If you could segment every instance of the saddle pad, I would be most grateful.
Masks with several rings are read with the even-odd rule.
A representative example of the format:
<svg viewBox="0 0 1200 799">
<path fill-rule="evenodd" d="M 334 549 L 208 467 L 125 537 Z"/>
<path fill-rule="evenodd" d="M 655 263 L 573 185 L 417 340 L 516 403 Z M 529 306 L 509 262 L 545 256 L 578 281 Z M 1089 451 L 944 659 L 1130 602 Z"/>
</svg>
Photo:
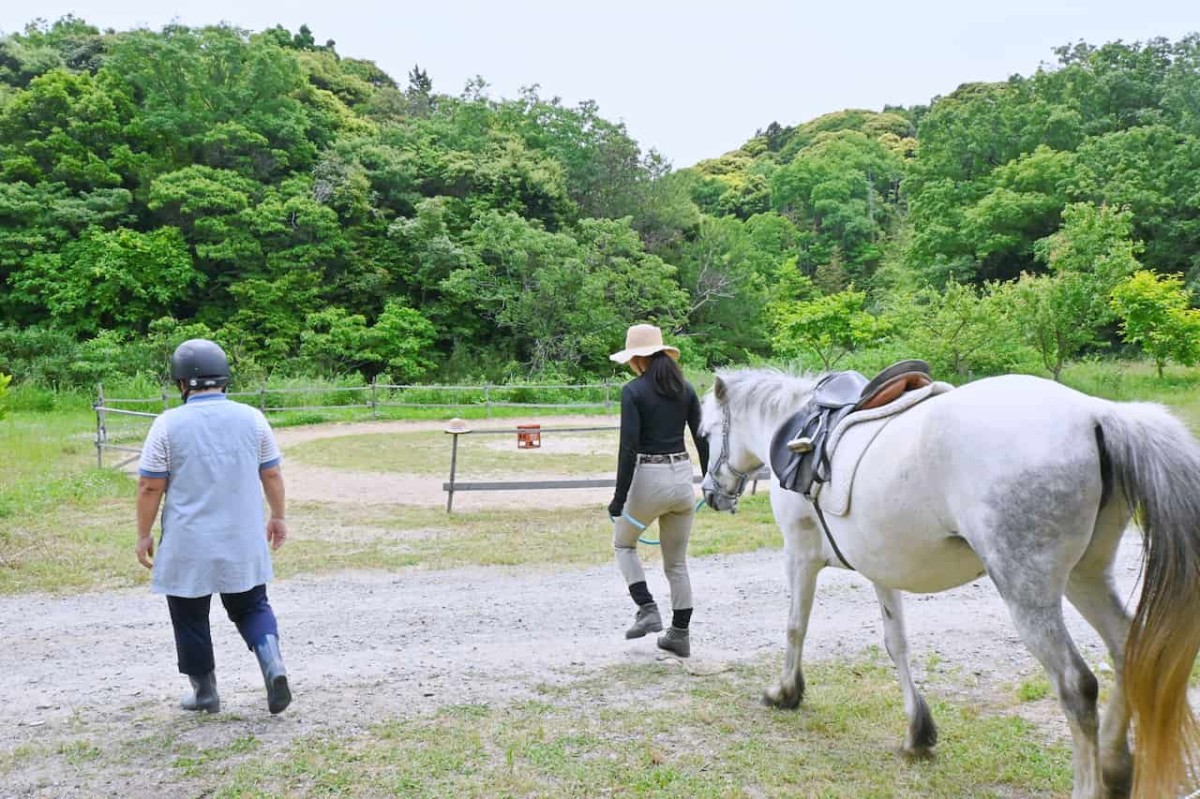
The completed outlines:
<svg viewBox="0 0 1200 799">
<path fill-rule="evenodd" d="M 859 462 L 882 429 L 900 413 L 931 397 L 951 390 L 954 386 L 943 382 L 934 383 L 903 394 L 894 401 L 878 408 L 852 413 L 840 422 L 831 433 L 827 447 L 833 454 L 830 464 L 830 479 L 816 488 L 815 495 L 823 512 L 837 517 L 849 514 L 852 485 Z"/>
</svg>

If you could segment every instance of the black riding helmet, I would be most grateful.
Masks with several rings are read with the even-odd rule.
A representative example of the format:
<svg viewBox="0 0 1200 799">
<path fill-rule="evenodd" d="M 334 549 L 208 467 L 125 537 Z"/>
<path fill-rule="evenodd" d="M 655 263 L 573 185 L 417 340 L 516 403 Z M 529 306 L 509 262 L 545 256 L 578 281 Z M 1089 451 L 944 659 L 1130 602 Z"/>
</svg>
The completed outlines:
<svg viewBox="0 0 1200 799">
<path fill-rule="evenodd" d="M 184 342 L 177 347 L 171 358 L 171 376 L 174 381 L 185 381 L 189 389 L 223 387 L 228 385 L 230 378 L 230 368 L 226 353 L 215 343 L 206 339 L 193 339 Z"/>
</svg>

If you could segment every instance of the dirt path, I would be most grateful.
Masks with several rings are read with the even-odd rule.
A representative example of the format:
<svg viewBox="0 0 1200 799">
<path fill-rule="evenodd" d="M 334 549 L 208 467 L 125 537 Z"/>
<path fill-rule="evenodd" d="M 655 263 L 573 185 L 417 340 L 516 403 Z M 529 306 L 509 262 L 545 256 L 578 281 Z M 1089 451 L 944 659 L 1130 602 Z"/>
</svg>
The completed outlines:
<svg viewBox="0 0 1200 799">
<path fill-rule="evenodd" d="M 176 672 L 169 624 L 162 599 L 141 591 L 110 592 L 62 599 L 36 595 L 0 598 L 0 705 L 6 712 L 0 726 L 0 760 L 13 755 L 18 765 L 0 789 L 0 797 L 122 795 L 126 797 L 183 795 L 176 768 L 152 758 L 164 739 L 217 747 L 245 734 L 261 740 L 263 757 L 305 734 L 350 735 L 381 719 L 420 713 L 445 704 L 500 701 L 527 694 L 539 684 L 573 681 L 610 665 L 643 663 L 660 657 L 651 637 L 626 643 L 621 636 L 632 612 L 614 567 L 559 572 L 476 568 L 444 572 L 349 573 L 276 582 L 271 589 L 296 698 L 293 707 L 276 719 L 266 715 L 256 664 L 217 609 L 213 627 L 224 713 L 205 724 L 173 707 L 184 682 Z M 698 609 L 693 624 L 694 653 L 681 680 L 768 655 L 780 658 L 787 604 L 780 553 L 765 551 L 737 556 L 705 558 L 692 562 Z M 979 581 L 939 595 L 909 598 L 908 615 L 915 671 L 922 676 L 930 653 L 962 672 L 965 690 L 1001 690 L 1038 669 L 1015 634 L 990 582 Z M 883 640 L 870 584 L 856 574 L 828 570 L 823 574 L 805 658 L 853 657 Z M 1131 535 L 1122 549 L 1117 573 L 1122 586 L 1133 587 L 1141 545 Z M 49 756 L 82 740 L 107 753 L 87 767 L 72 767 L 69 758 Z M 1069 621 L 1089 663 L 1103 660 L 1097 637 L 1071 612 Z M 1046 720 L 1053 735 L 1066 732 L 1061 717 Z M 662 576 L 651 572 L 651 588 L 665 594 Z"/>
</svg>

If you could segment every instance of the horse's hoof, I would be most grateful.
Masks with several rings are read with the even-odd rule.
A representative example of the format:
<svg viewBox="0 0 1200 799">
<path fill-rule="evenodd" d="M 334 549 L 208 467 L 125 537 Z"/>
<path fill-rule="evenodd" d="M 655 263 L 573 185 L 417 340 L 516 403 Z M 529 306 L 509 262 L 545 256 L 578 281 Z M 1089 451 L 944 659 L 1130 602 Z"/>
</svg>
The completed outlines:
<svg viewBox="0 0 1200 799">
<path fill-rule="evenodd" d="M 1104 782 L 1107 799 L 1128 799 L 1132 794 L 1132 769 L 1122 769 L 1115 772 L 1103 771 Z"/>
<path fill-rule="evenodd" d="M 764 705 L 781 709 L 792 710 L 797 708 L 801 703 L 802 697 L 798 693 L 781 690 L 780 688 L 776 687 L 765 690 L 762 697 L 762 701 Z"/>
<path fill-rule="evenodd" d="M 911 747 L 905 746 L 900 749 L 901 756 L 907 760 L 916 761 L 932 760 L 935 756 L 935 752 L 932 748 L 926 747 Z"/>
</svg>

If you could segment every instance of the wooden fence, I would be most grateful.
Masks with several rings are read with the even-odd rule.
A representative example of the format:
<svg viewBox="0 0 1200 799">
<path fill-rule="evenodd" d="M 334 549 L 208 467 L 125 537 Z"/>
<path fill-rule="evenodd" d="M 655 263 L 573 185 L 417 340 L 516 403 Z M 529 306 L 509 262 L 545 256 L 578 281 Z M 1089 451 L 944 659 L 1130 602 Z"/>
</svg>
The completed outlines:
<svg viewBox="0 0 1200 799">
<path fill-rule="evenodd" d="M 262 387 L 256 390 L 228 392 L 226 396 L 259 408 L 264 414 L 344 410 L 369 411 L 371 419 L 377 419 L 382 408 L 434 408 L 453 409 L 482 407 L 490 419 L 493 409 L 504 408 L 549 409 L 593 409 L 611 412 L 623 383 L 611 381 L 589 384 L 505 384 L 459 385 L 389 384 L 373 382 L 360 386 L 323 386 L 276 388 Z M 161 411 L 180 404 L 176 391 L 166 386 L 161 389 L 160 396 L 148 398 L 114 398 L 105 396 L 103 385 L 98 385 L 95 403 L 97 465 L 103 467 L 105 451 L 125 453 L 125 458 L 116 466 L 124 466 L 137 457 L 141 448 L 111 440 L 109 428 L 110 417 L 153 420 Z M 598 401 L 552 402 L 526 402 L 501 399 L 515 392 L 540 392 L 592 392 L 603 396 Z M 286 397 L 293 396 L 342 394 L 361 395 L 361 401 L 335 404 L 286 404 Z M 405 401 L 405 392 L 425 394 L 448 394 L 449 402 Z M 476 401 L 452 401 L 455 395 L 472 394 L 481 397 Z M 155 407 L 155 412 L 137 409 Z"/>
<path fill-rule="evenodd" d="M 461 386 L 372 384 L 364 386 L 337 387 L 261 388 L 255 391 L 229 392 L 228 396 L 255 406 L 265 413 L 354 409 L 371 411 L 371 418 L 378 418 L 380 408 L 397 407 L 458 408 L 484 406 L 489 417 L 493 408 L 564 409 L 568 408 L 613 410 L 612 391 L 622 384 L 606 381 L 600 384 L 568 385 L 545 385 Z M 113 438 L 110 433 L 110 422 L 115 418 L 127 420 L 144 420 L 147 426 L 160 412 L 180 403 L 164 388 L 158 398 L 106 398 L 102 385 L 97 388 L 95 443 L 98 467 L 104 467 L 105 452 L 117 452 L 121 458 L 113 467 L 121 468 L 140 457 L 140 439 L 132 441 L 120 436 Z M 540 490 L 615 487 L 615 478 L 518 481 L 458 481 L 457 476 L 457 454 L 460 435 L 520 434 L 522 427 L 507 427 L 472 430 L 446 428 L 452 436 L 450 474 L 442 489 L 447 493 L 446 511 L 452 512 L 454 493 L 463 491 Z M 503 401 L 492 399 L 493 391 L 532 390 L 603 390 L 603 402 L 548 403 Z M 365 392 L 364 402 L 329 405 L 279 405 L 271 401 L 271 396 L 330 393 L 334 392 Z M 483 402 L 452 402 L 438 403 L 397 401 L 394 394 L 405 390 L 461 392 L 483 392 Z M 615 431 L 620 428 L 611 427 L 582 427 L 538 428 L 539 435 L 546 434 Z M 770 471 L 765 466 L 753 475 L 752 493 L 756 492 L 758 481 L 769 477 Z M 132 409 L 127 406 L 156 406 L 154 411 Z"/>
<path fill-rule="evenodd" d="M 586 478 L 518 481 L 480 481 L 462 482 L 457 480 L 457 456 L 460 436 L 499 434 L 519 436 L 529 430 L 528 426 L 517 426 L 509 428 L 494 428 L 473 430 L 449 425 L 444 432 L 452 436 L 450 470 L 448 480 L 443 483 L 443 489 L 447 494 L 446 512 L 452 513 L 454 493 L 464 491 L 532 490 L 595 488 L 611 488 L 616 486 L 616 478 Z M 539 437 L 546 434 L 615 431 L 620 427 L 583 427 L 537 428 Z M 756 494 L 758 481 L 769 479 L 771 470 L 764 466 L 751 474 L 752 486 L 751 493 Z M 703 479 L 703 475 L 695 475 L 694 482 L 698 483 Z"/>
</svg>

